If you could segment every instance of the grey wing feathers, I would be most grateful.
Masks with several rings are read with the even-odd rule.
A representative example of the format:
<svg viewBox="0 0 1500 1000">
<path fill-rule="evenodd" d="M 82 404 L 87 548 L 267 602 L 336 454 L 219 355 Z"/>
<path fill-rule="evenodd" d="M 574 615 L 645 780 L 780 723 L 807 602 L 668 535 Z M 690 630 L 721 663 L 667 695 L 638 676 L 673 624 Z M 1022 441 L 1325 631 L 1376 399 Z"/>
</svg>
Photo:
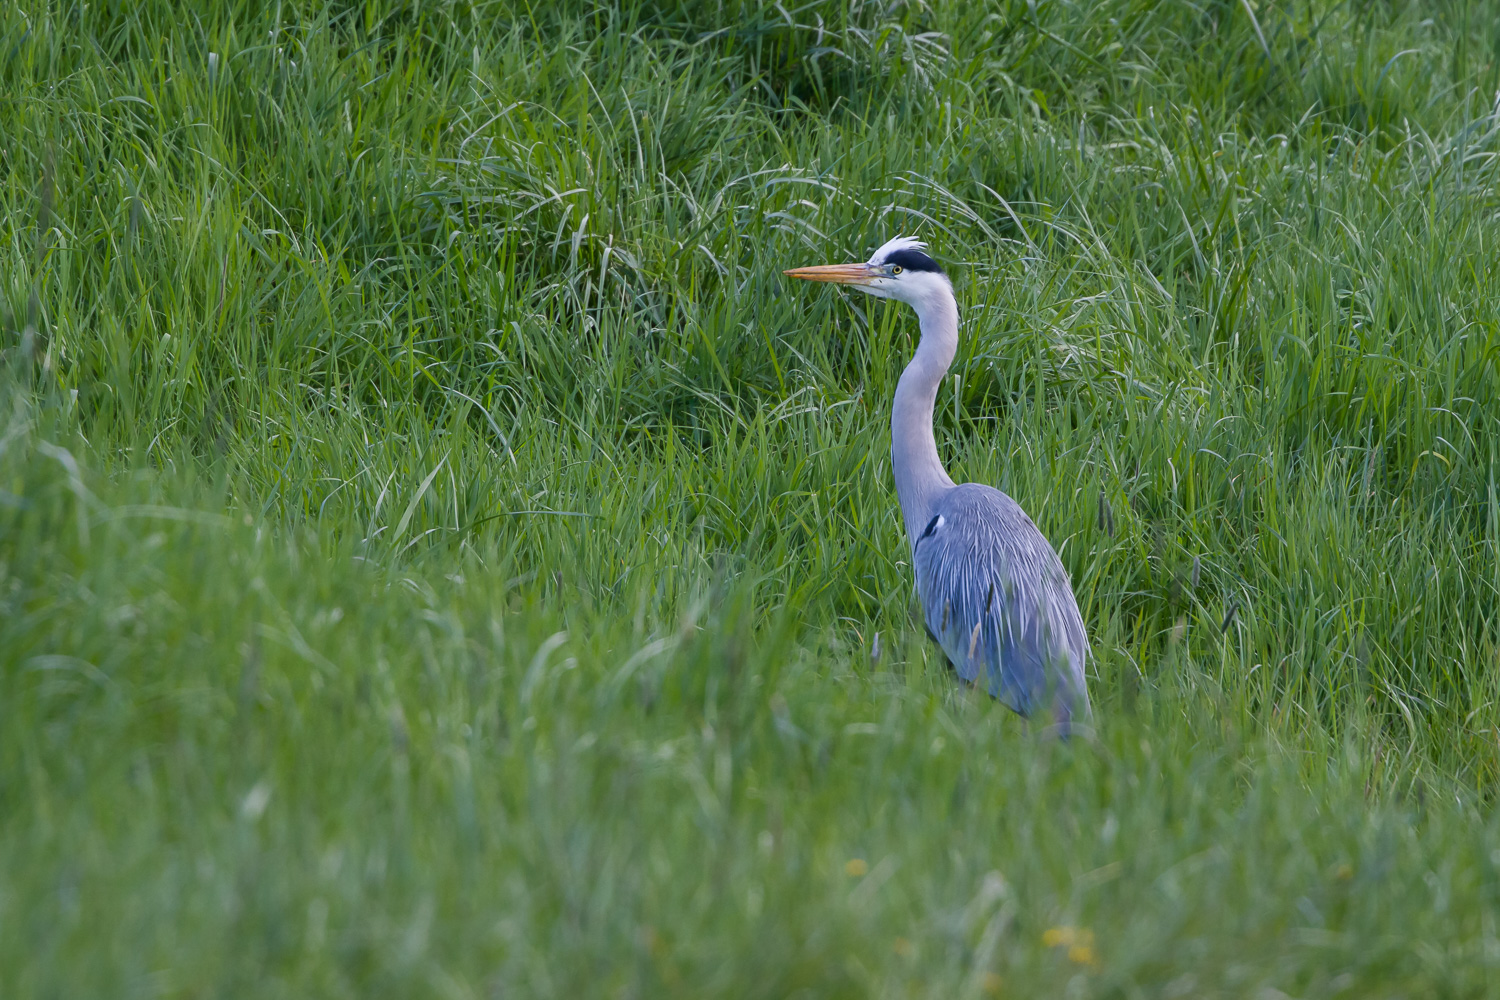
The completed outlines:
<svg viewBox="0 0 1500 1000">
<path fill-rule="evenodd" d="M 1067 573 L 1051 546 L 1016 502 L 996 489 L 969 483 L 947 491 L 936 503 L 933 516 L 915 542 L 913 557 L 917 588 L 927 626 L 965 682 L 978 683 L 981 676 L 989 693 L 1023 715 L 1048 706 L 1065 733 L 1072 718 L 1087 719 L 1089 712 L 1083 669 L 1089 646 Z"/>
</svg>

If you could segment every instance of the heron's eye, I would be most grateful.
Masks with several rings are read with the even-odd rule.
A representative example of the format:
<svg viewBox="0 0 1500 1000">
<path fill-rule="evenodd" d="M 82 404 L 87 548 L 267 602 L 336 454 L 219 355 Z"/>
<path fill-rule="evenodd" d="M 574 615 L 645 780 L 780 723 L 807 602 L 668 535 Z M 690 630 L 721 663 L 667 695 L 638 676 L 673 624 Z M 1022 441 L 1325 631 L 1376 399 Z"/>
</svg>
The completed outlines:
<svg viewBox="0 0 1500 1000">
<path fill-rule="evenodd" d="M 900 265 L 895 265 L 892 269 L 892 275 L 898 275 L 902 273 L 903 269 Z"/>
</svg>

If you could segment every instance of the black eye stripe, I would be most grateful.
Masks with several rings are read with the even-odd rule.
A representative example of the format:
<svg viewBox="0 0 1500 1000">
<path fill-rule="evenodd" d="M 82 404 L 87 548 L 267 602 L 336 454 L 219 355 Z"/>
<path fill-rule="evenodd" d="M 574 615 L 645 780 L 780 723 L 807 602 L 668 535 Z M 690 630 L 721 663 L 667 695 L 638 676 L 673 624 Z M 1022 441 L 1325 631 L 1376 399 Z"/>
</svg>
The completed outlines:
<svg viewBox="0 0 1500 1000">
<path fill-rule="evenodd" d="M 884 262 L 887 266 L 899 267 L 905 270 L 943 273 L 941 267 L 932 258 L 922 251 L 911 249 L 902 249 L 888 255 Z"/>
</svg>

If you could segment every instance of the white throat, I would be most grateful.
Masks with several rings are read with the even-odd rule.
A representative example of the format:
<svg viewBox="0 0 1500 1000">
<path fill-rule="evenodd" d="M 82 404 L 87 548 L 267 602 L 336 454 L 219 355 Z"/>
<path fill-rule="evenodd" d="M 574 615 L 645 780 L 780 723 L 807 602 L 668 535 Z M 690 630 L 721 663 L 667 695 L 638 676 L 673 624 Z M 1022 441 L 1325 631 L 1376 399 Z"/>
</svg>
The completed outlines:
<svg viewBox="0 0 1500 1000">
<path fill-rule="evenodd" d="M 932 424 L 937 391 L 957 352 L 958 310 L 949 282 L 943 277 L 930 282 L 922 295 L 908 300 L 918 314 L 922 338 L 913 357 L 902 373 L 894 397 L 892 416 L 892 464 L 898 497 L 910 542 L 914 543 L 932 516 L 932 509 L 941 495 L 954 486 L 938 456 Z"/>
</svg>

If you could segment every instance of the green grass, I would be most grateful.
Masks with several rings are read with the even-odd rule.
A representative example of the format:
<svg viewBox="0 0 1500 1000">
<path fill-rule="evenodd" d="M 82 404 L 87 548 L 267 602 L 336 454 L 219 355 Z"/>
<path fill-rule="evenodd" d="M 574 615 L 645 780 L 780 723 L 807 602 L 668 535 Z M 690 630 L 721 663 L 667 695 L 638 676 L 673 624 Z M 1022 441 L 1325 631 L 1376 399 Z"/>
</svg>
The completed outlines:
<svg viewBox="0 0 1500 1000">
<path fill-rule="evenodd" d="M 1359 3 L 655 2 L 44 4 L 0 9 L 0 996 L 1491 997 L 1500 971 L 1500 5 Z M 856 259 L 897 232 L 924 236 L 954 274 L 965 325 L 936 430 L 952 474 L 1010 491 L 1062 552 L 1092 638 L 1097 742 L 1048 743 L 1001 707 L 959 689 L 917 621 L 888 460 L 888 400 L 917 330 L 904 307 L 786 283 L 784 267 Z"/>
</svg>

